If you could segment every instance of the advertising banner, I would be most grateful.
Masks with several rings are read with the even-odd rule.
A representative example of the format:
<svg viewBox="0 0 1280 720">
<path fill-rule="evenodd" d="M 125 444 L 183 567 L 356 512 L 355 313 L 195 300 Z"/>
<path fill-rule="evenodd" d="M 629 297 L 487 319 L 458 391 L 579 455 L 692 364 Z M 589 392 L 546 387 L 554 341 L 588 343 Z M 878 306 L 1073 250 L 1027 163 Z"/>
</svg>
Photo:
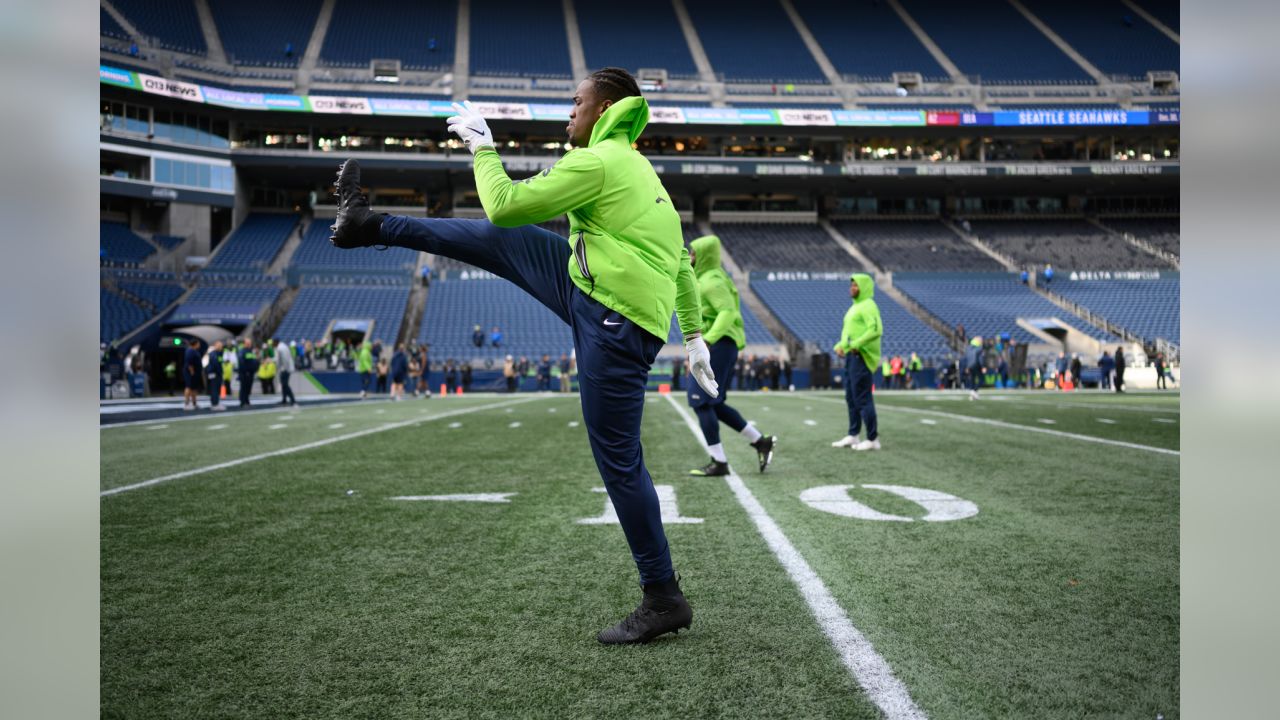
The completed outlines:
<svg viewBox="0 0 1280 720">
<path fill-rule="evenodd" d="M 204 95 L 201 86 L 191 83 L 167 79 L 147 74 L 137 73 L 141 89 L 146 92 L 196 102 L 204 102 Z"/>
<path fill-rule="evenodd" d="M 136 73 L 103 65 L 100 65 L 100 82 L 133 89 L 140 89 Z"/>
<path fill-rule="evenodd" d="M 360 97 L 328 96 L 307 96 L 307 100 L 313 112 L 331 114 L 343 114 L 372 115 L 373 111 L 368 98 Z"/>
</svg>

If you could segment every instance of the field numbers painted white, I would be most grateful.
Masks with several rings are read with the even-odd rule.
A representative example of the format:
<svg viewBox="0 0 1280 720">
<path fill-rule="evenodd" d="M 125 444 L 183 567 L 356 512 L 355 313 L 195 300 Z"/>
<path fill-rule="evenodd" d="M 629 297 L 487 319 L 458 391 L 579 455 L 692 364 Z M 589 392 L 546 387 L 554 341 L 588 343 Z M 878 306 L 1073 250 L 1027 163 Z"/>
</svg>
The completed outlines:
<svg viewBox="0 0 1280 720">
<path fill-rule="evenodd" d="M 487 493 L 405 496 L 398 496 L 389 498 L 395 501 L 424 501 L 457 502 L 502 503 L 510 503 L 508 498 L 518 493 L 512 492 L 504 493 Z"/>
<path fill-rule="evenodd" d="M 699 524 L 705 521 L 701 518 L 683 517 L 679 514 L 674 486 L 668 485 L 656 485 L 655 489 L 658 496 L 663 525 L 680 524 Z M 584 518 L 577 520 L 577 524 L 590 525 L 619 524 L 619 520 L 611 500 L 606 497 L 604 511 L 600 516 L 591 518 Z M 602 487 L 597 487 L 592 490 L 598 493 L 607 493 L 606 489 Z"/>
<path fill-rule="evenodd" d="M 964 519 L 978 514 L 979 510 L 974 503 L 943 492 L 906 486 L 866 484 L 862 488 L 891 493 L 920 505 L 928 512 L 921 520 L 928 522 L 942 522 Z M 857 485 L 830 485 L 807 489 L 800 494 L 800 500 L 813 509 L 841 516 L 865 520 L 880 521 L 911 522 L 914 518 L 883 513 L 852 499 L 846 492 Z"/>
</svg>

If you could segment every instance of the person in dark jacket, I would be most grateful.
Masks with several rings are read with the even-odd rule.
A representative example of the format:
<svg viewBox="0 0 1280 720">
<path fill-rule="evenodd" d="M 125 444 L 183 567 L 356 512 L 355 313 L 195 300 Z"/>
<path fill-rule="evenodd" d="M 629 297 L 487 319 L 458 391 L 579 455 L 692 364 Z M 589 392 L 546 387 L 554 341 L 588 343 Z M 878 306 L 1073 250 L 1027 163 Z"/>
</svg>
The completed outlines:
<svg viewBox="0 0 1280 720">
<path fill-rule="evenodd" d="M 1124 374 L 1126 365 L 1125 357 L 1123 347 L 1118 346 L 1115 355 L 1115 393 L 1123 393 Z"/>
<path fill-rule="evenodd" d="M 404 345 L 399 343 L 395 348 L 390 363 L 391 389 L 391 398 L 396 401 L 404 400 L 405 384 L 408 378 L 409 358 Z"/>
<path fill-rule="evenodd" d="M 444 377 L 446 389 L 446 394 L 453 395 L 458 384 L 458 370 L 454 360 L 451 358 L 446 361 L 444 368 Z"/>
<path fill-rule="evenodd" d="M 259 368 L 259 359 L 251 338 L 245 338 L 238 354 L 237 363 L 239 386 L 239 407 L 249 407 L 253 383 Z"/>
<path fill-rule="evenodd" d="M 478 348 L 483 346 L 485 337 L 481 326 L 477 324 L 473 326 L 472 341 L 473 345 Z"/>
<path fill-rule="evenodd" d="M 981 336 L 974 336 L 970 341 L 964 357 L 965 364 L 964 375 L 969 385 L 971 401 L 979 399 L 979 390 L 986 369 L 983 365 L 984 353 Z"/>
<path fill-rule="evenodd" d="M 536 368 L 537 388 L 538 391 L 550 391 L 551 371 L 551 362 L 549 354 L 544 354 L 541 359 Z"/>
<path fill-rule="evenodd" d="M 1101 377 L 1100 382 L 1100 389 L 1105 390 L 1111 389 L 1111 377 L 1115 367 L 1115 362 L 1110 353 L 1104 350 L 1102 355 L 1098 361 L 1098 365 Z"/>
<path fill-rule="evenodd" d="M 1070 365 L 1070 370 L 1071 380 L 1075 388 L 1078 389 L 1081 387 L 1080 380 L 1082 369 L 1082 363 L 1079 357 L 1078 353 L 1074 353 Z"/>
<path fill-rule="evenodd" d="M 222 389 L 223 365 L 222 355 L 223 351 L 223 341 L 216 341 L 210 349 L 207 355 L 207 363 L 204 369 L 206 388 L 210 397 L 210 406 L 212 411 L 224 411 L 226 407 L 220 404 L 220 393 Z"/>
<path fill-rule="evenodd" d="M 672 361 L 672 369 L 671 373 L 672 379 L 672 391 L 678 391 L 682 389 L 681 382 L 681 378 L 684 367 L 684 362 L 683 358 L 678 358 Z"/>
<path fill-rule="evenodd" d="M 1167 389 L 1165 360 L 1162 353 L 1157 353 L 1154 360 L 1154 368 L 1156 373 L 1157 389 Z"/>
<path fill-rule="evenodd" d="M 193 339 L 188 341 L 185 348 L 181 368 L 183 384 L 184 411 L 195 411 L 198 407 L 198 395 L 202 387 L 202 381 L 201 356 L 198 349 L 199 342 Z"/>
<path fill-rule="evenodd" d="M 460 380 L 464 393 L 469 392 L 471 388 L 472 380 L 472 366 L 469 361 L 462 364 L 460 370 Z"/>
</svg>

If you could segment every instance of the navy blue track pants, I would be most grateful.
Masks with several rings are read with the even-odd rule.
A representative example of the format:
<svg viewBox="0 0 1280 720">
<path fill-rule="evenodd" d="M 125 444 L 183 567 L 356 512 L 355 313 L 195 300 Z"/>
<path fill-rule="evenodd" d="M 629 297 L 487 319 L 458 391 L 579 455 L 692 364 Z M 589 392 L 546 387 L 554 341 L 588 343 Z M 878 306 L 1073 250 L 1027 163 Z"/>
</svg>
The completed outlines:
<svg viewBox="0 0 1280 720">
<path fill-rule="evenodd" d="M 581 405 L 594 459 L 628 542 L 643 584 L 668 581 L 674 574 L 655 487 L 644 463 L 640 435 L 649 370 L 664 342 L 625 317 L 589 297 L 574 285 L 567 270 L 571 252 L 567 239 L 536 226 L 502 228 L 482 220 L 388 216 L 381 229 L 383 243 L 444 256 L 471 264 L 512 282 L 555 313 L 572 328 L 577 360 Z"/>
<path fill-rule="evenodd" d="M 711 369 L 719 389 L 718 395 L 713 398 L 698 384 L 695 378 L 691 375 L 688 391 L 688 403 L 697 416 L 707 445 L 715 445 L 721 442 L 719 424 L 723 422 L 739 433 L 746 427 L 747 423 L 740 413 L 725 402 L 735 370 L 738 356 L 738 348 L 732 339 L 725 337 L 712 344 L 709 349 Z"/>
<path fill-rule="evenodd" d="M 855 350 L 847 353 L 845 360 L 845 374 L 844 378 L 845 396 L 849 416 L 848 435 L 858 437 L 864 421 L 866 425 L 866 440 L 874 440 L 878 439 L 878 426 L 872 391 L 873 371 L 868 368 L 859 352 Z"/>
</svg>

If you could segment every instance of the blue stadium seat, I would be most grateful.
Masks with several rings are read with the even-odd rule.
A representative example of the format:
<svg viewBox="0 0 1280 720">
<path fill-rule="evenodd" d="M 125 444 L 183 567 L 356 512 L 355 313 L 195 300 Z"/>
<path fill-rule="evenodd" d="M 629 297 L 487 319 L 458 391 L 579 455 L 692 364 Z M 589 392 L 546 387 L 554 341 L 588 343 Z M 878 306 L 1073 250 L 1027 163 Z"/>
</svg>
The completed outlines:
<svg viewBox="0 0 1280 720">
<path fill-rule="evenodd" d="M 157 234 L 152 237 L 154 242 L 158 244 L 166 250 L 172 250 L 184 242 L 186 238 L 178 236 Z"/>
<path fill-rule="evenodd" d="M 1037 267 L 1048 263 L 1059 269 L 1104 270 L 1155 269 L 1167 267 L 1165 263 L 1135 248 L 1129 244 L 1082 219 L 1039 219 L 1035 220 L 975 220 L 970 224 L 973 234 L 1020 265 Z"/>
<path fill-rule="evenodd" d="M 110 342 L 122 336 L 148 319 L 149 315 L 142 307 L 104 288 L 100 288 L 100 342 Z"/>
<path fill-rule="evenodd" d="M 984 82 L 1062 83 L 1067 82 L 1093 82 L 1092 78 L 1005 0 L 969 0 L 965 2 L 950 0 L 902 0 L 901 4 L 964 74 L 980 76 Z"/>
<path fill-rule="evenodd" d="M 175 283 L 129 282 L 120 282 L 117 286 L 128 292 L 151 303 L 157 310 L 161 310 L 179 298 L 185 291 L 183 287 Z"/>
<path fill-rule="evenodd" d="M 438 70 L 452 67 L 455 53 L 455 36 L 457 20 L 457 1 L 435 0 L 406 3 L 368 3 L 357 0 L 337 0 L 331 22 L 326 33 L 320 53 L 322 64 L 340 67 L 367 67 L 373 58 L 399 58 L 405 70 Z M 477 31 L 473 8 L 472 43 Z"/>
<path fill-rule="evenodd" d="M 889 81 L 894 72 L 919 72 L 927 80 L 946 80 L 948 75 L 888 4 L 877 0 L 793 0 L 794 5 L 836 69 L 841 75 L 854 76 L 870 81 Z"/>
<path fill-rule="evenodd" d="M 578 2 L 575 7 L 586 62 L 589 70 L 609 66 L 623 67 L 633 73 L 642 68 L 663 68 L 674 78 L 696 78 L 697 69 L 671 4 L 661 2 L 647 5 L 642 12 L 631 14 L 626 18 L 627 32 L 619 32 L 617 8 L 608 3 Z"/>
<path fill-rule="evenodd" d="M 183 304 L 182 308 L 189 304 L 240 304 L 264 306 L 274 301 L 280 291 L 278 287 L 272 286 L 230 286 L 201 286 L 195 289 Z"/>
<path fill-rule="evenodd" d="M 467 270 L 467 280 L 454 275 L 431 286 L 418 337 L 419 342 L 430 343 L 432 358 L 475 358 L 499 361 L 507 354 L 535 358 L 547 353 L 556 358 L 574 348 L 571 329 L 551 311 L 510 282 L 476 270 Z M 492 348 L 487 337 L 494 326 L 499 326 L 504 336 L 502 347 Z M 471 343 L 472 329 L 478 323 L 485 333 L 485 345 L 478 349 Z"/>
<path fill-rule="evenodd" d="M 1027 343 L 1037 341 L 1033 335 L 1017 326 L 1017 318 L 1059 318 L 1089 336 L 1112 343 L 1117 339 L 1091 326 L 1022 285 L 1015 275 L 1007 273 L 974 273 L 967 276 L 947 274 L 934 277 L 921 274 L 895 276 L 893 285 L 952 327 L 962 323 L 969 337 L 979 336 L 988 337 L 1008 332 L 1017 341 Z"/>
<path fill-rule="evenodd" d="M 317 340 L 322 338 L 331 321 L 340 319 L 361 320 L 374 320 L 374 325 L 369 340 L 380 340 L 386 345 L 394 344 L 399 332 L 411 288 L 407 284 L 394 287 L 361 286 L 335 287 L 303 286 L 299 291 L 288 313 L 274 333 L 275 337 L 288 341 Z"/>
<path fill-rule="evenodd" d="M 240 269 L 263 270 L 277 254 L 298 222 L 298 216 L 294 214 L 251 213 L 223 243 L 207 267 L 216 270 Z"/>
<path fill-rule="evenodd" d="M 759 319 L 747 304 L 744 302 L 739 304 L 742 315 L 747 344 L 774 344 L 778 341 Z M 684 341 L 676 316 L 673 314 L 667 340 L 668 343 L 682 345 Z"/>
<path fill-rule="evenodd" d="M 1180 256 L 1180 218 L 1113 218 L 1102 220 L 1103 224 L 1112 229 L 1122 233 L 1128 233 L 1176 256 Z"/>
<path fill-rule="evenodd" d="M 999 271 L 1003 266 L 962 239 L 938 221 L 888 220 L 852 220 L 834 222 L 835 227 L 876 263 L 889 271 Z"/>
<path fill-rule="evenodd" d="M 1082 305 L 1091 311 L 1148 340 L 1161 338 L 1180 345 L 1180 278 L 1175 276 L 1151 280 L 1072 280 L 1065 278 L 1053 283 L 1051 290 Z"/>
<path fill-rule="evenodd" d="M 717 223 L 712 229 L 721 240 L 724 248 L 742 270 L 816 270 L 849 272 L 860 269 L 858 261 L 837 244 L 822 228 L 815 224 L 786 223 Z"/>
<path fill-rule="evenodd" d="M 797 337 L 805 342 L 812 342 L 829 352 L 840 337 L 844 315 L 850 304 L 848 280 L 798 280 L 772 281 L 756 276 L 751 280 L 751 288 L 776 317 Z M 915 351 L 922 359 L 937 359 L 946 357 L 949 351 L 944 338 L 884 293 L 878 293 L 875 298 L 884 326 L 881 348 L 883 354 L 908 356 Z"/>
<path fill-rule="evenodd" d="M 773 0 L 699 0 L 685 4 L 714 71 L 729 81 L 758 82 L 826 82 L 826 78 L 780 4 Z"/>
<path fill-rule="evenodd" d="M 113 4 L 141 33 L 156 40 L 156 44 L 165 49 L 201 55 L 208 51 L 193 0 L 173 0 L 161 3 L 150 0 L 113 0 Z"/>
<path fill-rule="evenodd" d="M 1057 0 L 1024 0 L 1026 7 L 1083 56 L 1106 74 L 1143 79 L 1148 71 L 1179 71 L 1179 46 L 1127 7 L 1114 0 L 1073 0 L 1069 4 Z"/>
<path fill-rule="evenodd" d="M 345 250 L 337 248 L 329 240 L 331 219 L 316 219 L 310 224 L 290 262 L 290 267 L 302 270 L 341 270 L 362 271 L 373 270 L 400 271 L 406 274 L 416 266 L 418 252 L 403 248 L 393 247 L 383 250 L 368 248 Z"/>
<path fill-rule="evenodd" d="M 562 3 L 558 0 L 523 0 L 519 2 L 495 0 L 491 2 L 480 2 L 471 4 L 471 73 L 479 75 L 554 78 L 570 78 L 572 73 Z"/>
<path fill-rule="evenodd" d="M 221 42 L 230 60 L 236 64 L 268 65 L 278 67 L 294 67 L 305 52 L 323 0 L 292 0 L 286 3 L 265 3 L 258 0 L 210 0 L 209 4 Z M 285 51 L 290 44 L 294 52 L 287 57 Z"/>
<path fill-rule="evenodd" d="M 153 246 L 123 223 L 100 222 L 100 260 L 109 264 L 124 265 L 139 265 L 157 250 Z"/>
<path fill-rule="evenodd" d="M 100 34 L 106 36 L 124 40 L 130 40 L 129 36 L 125 30 L 119 24 L 105 9 L 100 6 Z"/>
</svg>

